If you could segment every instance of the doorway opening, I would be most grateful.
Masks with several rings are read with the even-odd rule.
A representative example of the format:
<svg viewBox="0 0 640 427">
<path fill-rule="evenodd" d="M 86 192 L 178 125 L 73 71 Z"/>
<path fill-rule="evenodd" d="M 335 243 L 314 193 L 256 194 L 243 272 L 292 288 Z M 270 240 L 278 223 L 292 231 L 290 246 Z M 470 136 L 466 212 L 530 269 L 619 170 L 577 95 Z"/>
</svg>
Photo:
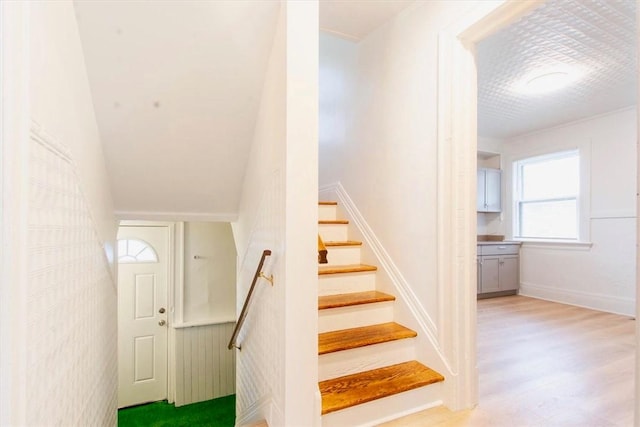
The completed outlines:
<svg viewBox="0 0 640 427">
<path fill-rule="evenodd" d="M 445 154 L 454 154 L 458 157 L 443 156 L 443 159 L 452 161 L 454 166 L 448 173 L 450 177 L 451 193 L 467 195 L 476 189 L 475 179 L 469 172 L 474 170 L 477 164 L 476 154 L 478 147 L 474 142 L 477 136 L 475 126 L 477 114 L 476 108 L 477 102 L 475 79 L 476 71 L 474 51 L 479 43 L 490 35 L 514 22 L 538 6 L 540 2 L 521 3 L 509 2 L 491 13 L 479 17 L 475 23 L 459 31 L 453 31 L 449 34 L 444 34 L 441 43 L 442 51 L 439 57 L 443 60 L 442 75 L 451 76 L 439 82 L 441 94 L 439 101 L 439 111 L 450 111 L 452 114 L 445 114 L 441 122 L 443 126 L 439 134 L 440 147 Z M 475 206 L 470 203 L 449 200 L 454 210 L 457 205 L 467 214 L 461 219 L 455 220 L 452 228 L 463 230 L 477 230 Z M 470 262 L 473 258 L 475 243 L 471 239 L 476 236 L 469 236 L 469 241 L 462 240 L 456 251 L 463 254 Z M 468 301 L 470 318 L 476 319 L 477 304 L 472 299 L 477 290 L 470 285 L 467 290 L 470 294 Z M 625 219 L 637 225 L 634 194 L 633 208 L 634 214 Z M 475 282 L 472 272 L 475 268 L 463 271 L 471 283 Z M 471 345 L 475 343 L 476 335 L 475 327 L 469 324 L 469 331 L 472 336 Z M 472 84 L 454 89 L 452 82 L 472 82 Z M 637 301 L 634 297 L 631 303 L 630 311 L 635 312 L 637 308 Z M 635 175 L 628 178 L 627 184 L 636 185 Z M 631 280 L 632 289 L 636 287 L 637 280 L 634 276 Z M 634 121 L 637 130 L 637 111 L 633 111 Z M 637 156 L 633 155 L 633 163 L 637 167 Z M 476 366 L 469 366 L 471 372 Z M 473 353 L 474 349 L 468 349 L 469 353 Z M 448 142 L 452 147 L 445 147 Z"/>
<path fill-rule="evenodd" d="M 235 352 L 226 348 L 235 325 L 236 315 L 236 274 L 237 254 L 230 222 L 180 222 L 122 221 L 118 234 L 118 248 L 119 386 L 118 399 L 120 408 L 161 400 L 180 406 L 235 394 Z"/>
<path fill-rule="evenodd" d="M 168 399 L 168 333 L 169 295 L 173 249 L 171 236 L 172 231 L 169 225 L 130 225 L 120 225 L 118 233 L 118 408 Z"/>
</svg>

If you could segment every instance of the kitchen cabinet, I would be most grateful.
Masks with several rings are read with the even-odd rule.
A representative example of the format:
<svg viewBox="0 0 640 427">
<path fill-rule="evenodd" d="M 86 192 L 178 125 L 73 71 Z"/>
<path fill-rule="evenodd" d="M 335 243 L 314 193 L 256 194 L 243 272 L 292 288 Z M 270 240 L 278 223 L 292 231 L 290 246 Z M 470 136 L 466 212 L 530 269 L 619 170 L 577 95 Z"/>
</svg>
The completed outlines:
<svg viewBox="0 0 640 427">
<path fill-rule="evenodd" d="M 477 212 L 501 212 L 501 178 L 502 172 L 500 169 L 486 168 L 479 168 L 477 172 Z"/>
<path fill-rule="evenodd" d="M 492 244 L 478 245 L 478 293 L 479 297 L 485 297 L 489 294 L 500 293 L 497 295 L 516 294 L 519 287 L 519 243 L 501 243 L 499 244 Z"/>
</svg>

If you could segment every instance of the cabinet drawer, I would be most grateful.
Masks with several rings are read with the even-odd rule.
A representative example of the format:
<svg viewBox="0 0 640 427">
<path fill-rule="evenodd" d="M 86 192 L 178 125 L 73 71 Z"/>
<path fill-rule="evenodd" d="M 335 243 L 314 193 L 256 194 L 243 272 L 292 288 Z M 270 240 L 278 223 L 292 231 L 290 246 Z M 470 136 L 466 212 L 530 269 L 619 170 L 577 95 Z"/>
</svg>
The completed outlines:
<svg viewBox="0 0 640 427">
<path fill-rule="evenodd" d="M 518 254 L 520 246 L 519 244 L 502 244 L 498 245 L 478 245 L 478 255 L 497 255 Z"/>
</svg>

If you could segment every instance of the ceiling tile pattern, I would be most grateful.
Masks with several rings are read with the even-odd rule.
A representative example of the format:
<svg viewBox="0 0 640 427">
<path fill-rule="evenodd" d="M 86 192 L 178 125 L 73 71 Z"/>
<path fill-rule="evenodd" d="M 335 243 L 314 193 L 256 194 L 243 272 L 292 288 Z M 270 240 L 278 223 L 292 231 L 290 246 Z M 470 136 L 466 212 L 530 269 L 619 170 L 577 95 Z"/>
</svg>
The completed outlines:
<svg viewBox="0 0 640 427">
<path fill-rule="evenodd" d="M 636 2 L 632 0 L 550 0 L 519 21 L 480 42 L 477 47 L 478 75 L 478 124 L 480 137 L 507 138 L 636 104 L 637 76 Z M 536 95 L 519 94 L 513 87 L 536 70 L 564 67 L 576 67 L 584 73 L 579 81 L 554 92 Z"/>
</svg>

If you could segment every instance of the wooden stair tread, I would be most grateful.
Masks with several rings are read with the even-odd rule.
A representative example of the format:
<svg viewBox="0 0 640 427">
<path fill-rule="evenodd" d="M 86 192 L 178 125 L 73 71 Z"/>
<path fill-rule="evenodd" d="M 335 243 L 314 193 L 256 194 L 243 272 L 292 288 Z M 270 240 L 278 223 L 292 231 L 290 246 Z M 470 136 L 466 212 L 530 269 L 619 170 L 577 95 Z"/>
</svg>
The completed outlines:
<svg viewBox="0 0 640 427">
<path fill-rule="evenodd" d="M 346 246 L 361 246 L 363 242 L 351 240 L 346 240 L 348 241 L 326 241 L 324 242 L 325 246 L 329 247 Z"/>
<path fill-rule="evenodd" d="M 410 361 L 372 370 L 323 381 L 319 383 L 322 399 L 322 415 L 360 404 L 406 391 L 443 381 L 444 376 L 416 361 Z"/>
<path fill-rule="evenodd" d="M 381 302 L 392 301 L 396 300 L 394 296 L 377 291 L 366 291 L 364 292 L 360 292 L 341 294 L 322 296 L 318 297 L 318 306 L 319 310 L 367 304 Z"/>
<path fill-rule="evenodd" d="M 319 201 L 318 204 L 322 206 L 334 206 L 338 204 L 336 201 Z"/>
<path fill-rule="evenodd" d="M 338 225 L 349 224 L 349 221 L 347 220 L 342 219 L 338 219 L 336 220 L 319 220 L 318 223 L 320 225 Z"/>
<path fill-rule="evenodd" d="M 416 332 L 397 323 L 393 322 L 379 324 L 347 329 L 320 333 L 318 337 L 318 351 L 319 355 L 371 345 L 407 338 L 412 338 L 417 336 Z"/>
<path fill-rule="evenodd" d="M 361 264 L 351 264 L 347 265 L 327 266 L 318 266 L 318 275 L 339 274 L 344 273 L 365 272 L 376 271 L 378 267 L 369 265 Z"/>
</svg>

